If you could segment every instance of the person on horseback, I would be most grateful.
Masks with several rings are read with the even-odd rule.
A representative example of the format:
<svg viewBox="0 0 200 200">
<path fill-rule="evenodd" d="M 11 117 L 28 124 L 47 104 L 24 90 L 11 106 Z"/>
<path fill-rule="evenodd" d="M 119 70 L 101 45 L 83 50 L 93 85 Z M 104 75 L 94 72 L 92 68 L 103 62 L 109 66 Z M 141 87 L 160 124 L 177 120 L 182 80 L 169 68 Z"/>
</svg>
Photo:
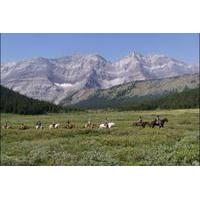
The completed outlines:
<svg viewBox="0 0 200 200">
<path fill-rule="evenodd" d="M 109 123 L 107 117 L 104 122 L 105 127 L 108 128 L 109 128 L 108 123 Z"/>
<path fill-rule="evenodd" d="M 87 125 L 90 126 L 92 125 L 90 124 L 92 124 L 90 119 L 88 119 Z"/>
<path fill-rule="evenodd" d="M 24 123 L 21 123 L 20 127 L 21 129 L 25 129 L 25 127 Z"/>
<path fill-rule="evenodd" d="M 6 129 L 9 127 L 8 120 L 7 122 L 6 120 L 5 125 L 1 126 Z"/>
<path fill-rule="evenodd" d="M 140 116 L 137 122 L 140 124 L 144 121 L 143 120 L 141 116 Z"/>
<path fill-rule="evenodd" d="M 54 129 L 56 124 L 54 120 L 52 124 L 53 126 Z"/>
<path fill-rule="evenodd" d="M 67 128 L 71 127 L 69 126 L 71 125 L 69 120 L 68 119 L 64 127 Z"/>
<path fill-rule="evenodd" d="M 39 129 L 42 125 L 41 121 L 37 121 L 36 124 L 37 127 L 38 125 Z"/>
<path fill-rule="evenodd" d="M 8 121 L 6 121 L 4 127 L 7 128 L 8 126 Z"/>
<path fill-rule="evenodd" d="M 157 115 L 155 120 L 156 122 L 156 124 L 160 125 L 161 124 L 160 117 L 161 116 Z"/>
</svg>

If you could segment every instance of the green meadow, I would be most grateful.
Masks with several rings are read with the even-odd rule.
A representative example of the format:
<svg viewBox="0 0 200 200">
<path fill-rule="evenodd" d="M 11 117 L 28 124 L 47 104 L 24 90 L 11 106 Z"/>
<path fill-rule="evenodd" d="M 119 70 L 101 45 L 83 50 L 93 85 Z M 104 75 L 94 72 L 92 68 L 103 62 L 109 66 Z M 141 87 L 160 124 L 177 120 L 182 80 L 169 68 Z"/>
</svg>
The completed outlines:
<svg viewBox="0 0 200 200">
<path fill-rule="evenodd" d="M 131 166 L 180 165 L 199 165 L 199 109 L 190 109 L 186 110 L 167 110 L 145 111 L 129 111 L 125 112 L 111 111 L 100 111 L 74 112 L 62 114 L 34 115 L 25 115 L 1 114 L 1 126 L 8 120 L 14 129 L 1 129 L 1 165 L 50 165 L 57 166 L 64 165 L 79 166 L 90 165 L 111 166 L 115 165 L 120 166 Z M 146 127 L 146 128 L 132 126 L 132 122 L 137 120 L 141 115 L 145 121 L 152 121 L 158 113 L 162 118 L 166 117 L 169 121 L 163 129 Z M 108 118 L 108 120 L 114 122 L 116 126 L 111 129 L 87 129 L 83 127 L 89 118 L 94 123 L 99 123 Z M 76 127 L 73 129 L 66 129 L 62 128 L 49 130 L 48 126 L 54 121 L 61 123 L 61 127 L 69 119 Z M 45 127 L 45 130 L 35 130 L 34 125 L 40 119 Z M 31 128 L 26 130 L 19 130 L 18 127 L 22 122 Z"/>
</svg>

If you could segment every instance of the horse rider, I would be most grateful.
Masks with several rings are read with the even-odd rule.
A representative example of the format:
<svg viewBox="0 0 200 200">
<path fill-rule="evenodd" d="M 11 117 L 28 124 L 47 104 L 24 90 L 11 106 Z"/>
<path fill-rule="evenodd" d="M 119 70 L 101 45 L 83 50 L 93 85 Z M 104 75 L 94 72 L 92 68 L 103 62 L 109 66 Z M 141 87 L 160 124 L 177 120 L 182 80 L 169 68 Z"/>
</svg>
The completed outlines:
<svg viewBox="0 0 200 200">
<path fill-rule="evenodd" d="M 56 124 L 54 121 L 52 124 L 54 129 Z"/>
<path fill-rule="evenodd" d="M 90 118 L 87 123 L 89 126 L 92 124 Z"/>
<path fill-rule="evenodd" d="M 70 121 L 68 119 L 65 125 L 65 126 L 67 129 L 70 125 Z"/>
<path fill-rule="evenodd" d="M 160 116 L 158 114 L 156 117 L 156 122 L 159 126 L 161 122 L 160 120 Z"/>
<path fill-rule="evenodd" d="M 70 120 L 68 120 L 66 125 L 68 126 L 72 125 L 71 124 Z"/>
<path fill-rule="evenodd" d="M 108 123 L 109 123 L 107 117 L 104 122 L 104 125 L 107 127 L 105 128 L 109 128 Z"/>
<path fill-rule="evenodd" d="M 25 127 L 24 122 L 23 124 L 22 122 L 20 126 L 23 130 Z"/>
<path fill-rule="evenodd" d="M 40 128 L 42 125 L 41 121 L 37 121 L 36 125 Z"/>
<path fill-rule="evenodd" d="M 8 122 L 7 120 L 4 126 L 6 129 L 8 126 Z"/>
<path fill-rule="evenodd" d="M 143 121 L 141 116 L 140 116 L 137 122 L 141 124 Z"/>
</svg>

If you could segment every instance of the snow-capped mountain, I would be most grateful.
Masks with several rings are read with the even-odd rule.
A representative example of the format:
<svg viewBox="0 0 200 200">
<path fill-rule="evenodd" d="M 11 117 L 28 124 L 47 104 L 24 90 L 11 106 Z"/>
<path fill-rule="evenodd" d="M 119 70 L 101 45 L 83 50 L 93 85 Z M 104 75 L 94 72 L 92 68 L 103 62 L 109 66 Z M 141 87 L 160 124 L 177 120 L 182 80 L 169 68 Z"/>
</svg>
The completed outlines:
<svg viewBox="0 0 200 200">
<path fill-rule="evenodd" d="M 32 59 L 19 62 L 14 62 L 1 65 L 1 84 L 20 93 L 36 99 L 51 101 L 57 104 L 65 100 L 71 103 L 71 98 L 80 98 L 89 94 L 91 90 L 109 88 L 113 86 L 136 80 L 143 80 L 154 79 L 177 76 L 188 74 L 199 73 L 199 65 L 190 65 L 180 61 L 161 55 L 153 55 L 145 56 L 135 52 L 132 53 L 116 62 L 110 62 L 99 55 L 87 54 L 89 55 L 77 55 L 62 57 L 57 59 L 37 58 Z"/>
</svg>

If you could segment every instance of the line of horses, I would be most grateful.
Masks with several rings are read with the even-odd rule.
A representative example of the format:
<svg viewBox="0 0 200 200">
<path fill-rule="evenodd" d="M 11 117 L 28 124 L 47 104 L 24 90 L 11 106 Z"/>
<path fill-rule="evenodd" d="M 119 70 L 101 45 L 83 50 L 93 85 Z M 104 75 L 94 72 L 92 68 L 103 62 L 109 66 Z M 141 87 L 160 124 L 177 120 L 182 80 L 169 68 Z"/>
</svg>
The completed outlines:
<svg viewBox="0 0 200 200">
<path fill-rule="evenodd" d="M 83 128 L 88 128 L 92 129 L 97 128 L 103 129 L 101 128 L 106 128 L 110 129 L 111 127 L 115 126 L 115 123 L 113 122 L 108 122 L 107 124 L 101 123 L 102 124 L 88 123 L 83 126 Z M 49 125 L 49 129 L 57 129 L 61 127 L 61 128 L 72 129 L 76 127 L 75 124 L 71 123 L 67 122 L 69 123 L 67 123 L 62 126 L 60 123 L 52 124 Z M 43 126 L 39 127 L 38 128 L 37 124 L 35 128 L 37 129 L 41 128 L 43 129 L 44 127 Z"/>
<path fill-rule="evenodd" d="M 169 121 L 168 120 L 167 118 L 164 118 L 159 121 L 156 120 L 156 119 L 150 122 L 146 121 L 138 122 L 133 122 L 132 126 L 133 125 L 138 126 L 142 126 L 144 128 L 147 126 L 154 128 L 156 126 L 158 126 L 160 128 L 164 128 L 164 124 Z"/>
<path fill-rule="evenodd" d="M 94 128 L 98 128 L 102 129 L 103 128 L 107 128 L 109 129 L 115 125 L 115 123 L 111 122 L 109 122 L 106 124 L 103 123 L 101 124 L 88 123 L 83 126 L 83 128 L 89 128 L 93 129 Z M 53 124 L 53 123 L 49 125 L 48 128 L 51 129 L 65 128 L 66 129 L 72 129 L 76 127 L 75 124 L 69 123 L 67 123 L 63 125 L 59 124 L 61 123 L 57 123 Z M 22 123 L 23 124 L 20 124 L 18 128 L 20 130 L 24 130 L 32 128 L 28 126 Z M 2 126 L 2 129 L 12 129 L 14 128 L 10 125 L 5 124 L 5 125 Z M 42 125 L 35 125 L 35 129 L 37 130 L 46 128 Z"/>
<path fill-rule="evenodd" d="M 155 120 L 154 120 L 150 122 L 144 121 L 137 121 L 132 123 L 131 125 L 134 126 L 140 126 L 144 128 L 147 126 L 153 128 L 156 126 L 157 126 L 160 128 L 164 128 L 164 124 L 169 121 L 168 120 L 167 118 L 164 118 L 159 121 Z M 114 122 L 102 123 L 98 124 L 92 123 L 91 122 L 84 125 L 83 128 L 88 128 L 92 129 L 96 128 L 103 129 L 111 129 L 115 124 Z M 59 123 L 53 123 L 48 126 L 49 129 L 57 129 L 59 128 L 72 129 L 76 127 L 75 124 L 68 122 L 66 124 L 62 125 Z M 20 131 L 21 130 L 25 130 L 31 128 L 28 126 L 23 124 L 23 123 L 18 127 Z M 6 123 L 6 124 L 1 127 L 4 129 L 10 129 L 14 128 L 10 125 Z M 35 128 L 36 130 L 40 129 L 44 129 L 45 127 L 42 125 L 36 125 Z"/>
</svg>

